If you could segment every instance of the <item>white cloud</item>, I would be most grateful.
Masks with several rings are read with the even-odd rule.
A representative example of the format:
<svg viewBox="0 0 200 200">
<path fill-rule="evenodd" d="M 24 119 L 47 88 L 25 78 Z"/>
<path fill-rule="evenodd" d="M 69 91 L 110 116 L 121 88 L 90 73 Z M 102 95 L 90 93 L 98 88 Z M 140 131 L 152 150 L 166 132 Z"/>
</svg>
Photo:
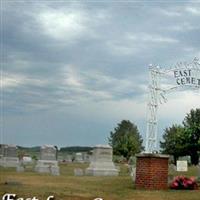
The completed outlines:
<svg viewBox="0 0 200 200">
<path fill-rule="evenodd" d="M 149 45 L 160 45 L 175 44 L 179 43 L 179 40 L 171 37 L 155 34 L 149 33 L 139 32 L 137 33 L 127 33 L 123 35 L 125 36 L 121 36 L 121 38 L 117 40 L 111 40 L 106 42 L 106 46 L 107 46 L 111 54 L 118 55 L 122 55 L 120 56 L 127 55 L 135 55 L 139 53 L 143 52 L 143 50 L 148 50 L 146 49 L 151 47 Z M 147 45 L 148 42 L 148 46 Z"/>
<path fill-rule="evenodd" d="M 189 109 L 196 108 L 200 108 L 200 90 L 187 90 L 182 92 L 174 91 L 174 93 L 172 94 L 167 96 L 168 100 L 168 102 L 167 103 L 160 106 L 160 117 L 163 119 L 168 119 L 173 120 L 178 119 L 183 120 L 183 116 L 191 110 Z"/>
<path fill-rule="evenodd" d="M 83 86 L 80 79 L 79 75 L 77 73 L 73 68 L 73 66 L 69 66 L 65 68 L 63 73 L 64 75 L 64 84 L 65 84 L 71 87 L 81 87 Z"/>
<path fill-rule="evenodd" d="M 1 86 L 2 88 L 6 88 L 17 87 L 23 84 L 25 79 L 25 77 L 21 75 L 16 75 L 12 74 L 2 73 L 1 82 Z"/>
<path fill-rule="evenodd" d="M 136 84 L 132 77 L 127 77 L 123 79 L 119 79 L 102 73 L 96 70 L 84 71 L 77 70 L 75 66 L 68 65 L 61 71 L 62 83 L 62 89 L 64 88 L 65 92 L 70 91 L 70 98 L 67 94 L 66 98 L 72 99 L 78 103 L 82 102 L 91 101 L 91 100 L 96 101 L 105 101 L 109 100 L 118 101 L 123 98 L 126 99 L 131 99 L 133 93 L 136 93 L 146 91 L 146 87 L 142 84 Z"/>
<path fill-rule="evenodd" d="M 127 38 L 128 36 L 128 40 L 129 39 L 133 41 L 145 42 L 156 43 L 176 43 L 180 42 L 176 39 L 169 37 L 153 34 L 141 33 L 137 33 L 139 34 L 128 34 Z"/>
<path fill-rule="evenodd" d="M 106 89 L 95 88 L 95 84 L 97 86 L 100 81 L 98 76 L 97 75 L 92 72 L 81 72 L 75 69 L 75 66 L 69 65 L 64 68 L 62 72 L 61 72 L 63 80 L 62 85 L 67 87 L 64 89 L 72 92 L 70 97 L 66 96 L 66 98 L 70 98 L 77 102 L 78 103 L 82 101 L 87 101 L 88 99 L 99 100 L 111 99 L 112 97 L 112 93 L 111 95 L 109 91 L 103 90 Z M 105 78 L 104 80 L 106 81 L 107 78 L 103 77 Z M 96 78 L 98 77 L 98 81 Z M 100 80 L 103 81 L 103 79 Z M 63 102 L 65 101 L 64 99 Z"/>
<path fill-rule="evenodd" d="M 182 48 L 185 49 L 183 50 L 189 53 L 193 53 L 191 54 L 195 55 L 194 52 L 195 52 L 195 48 L 191 47 L 186 47 Z"/>
<path fill-rule="evenodd" d="M 131 43 L 127 43 L 127 41 L 120 41 L 122 42 L 116 41 L 114 41 L 110 40 L 112 41 L 107 41 L 106 45 L 111 54 L 116 55 L 132 55 L 136 54 L 141 51 L 141 45 L 139 44 L 136 45 L 132 43 L 131 45 Z"/>
<path fill-rule="evenodd" d="M 163 9 L 165 8 L 158 9 L 155 11 L 161 13 L 163 15 L 170 17 L 184 17 L 187 13 L 191 14 L 195 16 L 199 16 L 200 14 L 200 8 L 198 3 L 196 2 L 197 3 L 196 6 L 190 6 L 178 7 Z"/>
<path fill-rule="evenodd" d="M 164 15 L 170 17 L 179 17 L 183 14 L 180 13 L 182 12 L 178 10 L 173 9 L 175 10 L 170 9 L 166 10 L 168 9 L 158 9 L 160 10 L 156 10 L 156 12 L 159 12 Z"/>
<path fill-rule="evenodd" d="M 196 53 L 197 57 L 200 58 L 200 51 Z"/>
<path fill-rule="evenodd" d="M 182 22 L 184 23 L 179 24 L 181 23 L 174 25 L 175 24 L 164 27 L 160 28 L 162 29 L 170 31 L 184 32 L 188 31 L 197 30 L 200 28 L 196 25 L 193 25 L 187 22 Z"/>
<path fill-rule="evenodd" d="M 112 100 L 102 101 L 98 101 L 94 102 L 94 101 L 81 102 L 81 103 L 78 108 L 73 108 L 73 112 L 78 112 L 81 117 L 93 119 L 94 118 L 100 120 L 98 121 L 112 120 L 116 120 L 116 121 L 124 119 L 137 120 L 144 119 L 144 117 L 146 113 L 146 103 L 143 99 L 143 101 L 139 101 L 132 99 L 123 99 L 119 101 Z"/>
<path fill-rule="evenodd" d="M 37 17 L 38 22 L 41 24 L 43 29 L 46 34 L 54 38 L 54 39 L 69 40 L 77 37 L 81 34 L 86 30 L 86 28 L 85 24 L 86 18 L 85 14 L 81 11 L 70 11 L 66 10 L 65 12 L 61 10 L 55 10 L 51 9 L 53 10 L 47 10 L 40 13 Z"/>
<path fill-rule="evenodd" d="M 21 87 L 23 85 L 45 86 L 47 85 L 49 81 L 48 80 L 40 79 L 28 76 L 26 76 L 22 74 L 16 74 L 6 73 L 2 73 L 1 82 L 1 87 L 6 89 L 9 88 Z"/>
<path fill-rule="evenodd" d="M 186 7 L 186 9 L 185 10 L 189 13 L 196 16 L 200 16 L 200 7 Z"/>
</svg>

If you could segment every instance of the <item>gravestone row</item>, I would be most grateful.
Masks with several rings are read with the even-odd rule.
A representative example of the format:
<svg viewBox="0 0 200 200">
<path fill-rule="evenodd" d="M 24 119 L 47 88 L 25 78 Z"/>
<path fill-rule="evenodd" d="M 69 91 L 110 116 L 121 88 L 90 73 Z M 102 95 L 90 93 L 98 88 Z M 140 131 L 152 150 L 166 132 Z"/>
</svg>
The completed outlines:
<svg viewBox="0 0 200 200">
<path fill-rule="evenodd" d="M 94 147 L 92 158 L 88 156 L 81 153 L 76 153 L 75 158 L 75 162 L 82 163 L 86 161 L 87 159 L 87 163 L 90 159 L 90 163 L 89 167 L 85 170 L 85 175 L 94 176 L 117 176 L 120 170 L 116 168 L 112 160 L 113 153 L 111 147 L 107 145 L 98 145 Z M 57 149 L 55 146 L 51 145 L 43 145 L 40 149 L 40 155 L 39 159 L 36 164 L 35 169 L 36 172 L 41 173 L 48 173 L 54 175 L 60 175 L 60 170 L 58 165 L 57 154 Z M 1 145 L 0 152 L 0 165 L 4 167 L 16 167 L 16 168 L 18 172 L 22 172 L 24 171 L 24 167 L 23 160 L 19 161 L 19 159 L 17 155 L 17 147 L 14 145 Z M 83 175 L 84 173 L 83 171 L 79 169 L 75 169 L 74 171 L 75 175 Z"/>
<path fill-rule="evenodd" d="M 85 171 L 81 169 L 74 169 L 74 175 L 77 176 L 87 175 L 92 176 L 116 176 L 119 174 L 119 170 L 114 164 L 112 160 L 113 153 L 111 147 L 107 145 L 98 145 L 94 147 L 93 153 L 89 167 Z M 57 148 L 52 145 L 45 145 L 40 148 L 40 157 L 35 166 L 35 171 L 39 173 L 49 173 L 53 175 L 60 175 L 60 170 L 58 165 L 57 156 Z M 17 171 L 21 172 L 25 171 L 23 167 L 17 156 L 17 146 L 13 145 L 0 145 L 0 166 L 7 167 L 16 167 Z M 177 161 L 177 165 L 169 165 L 171 172 L 175 171 L 184 172 L 188 170 L 187 161 L 182 159 Z M 130 164 L 130 174 L 134 182 L 135 181 L 136 169 L 134 165 L 132 167 Z M 76 157 L 75 161 L 80 163 L 84 162 L 82 153 L 76 153 Z M 197 175 L 200 179 L 200 166 L 199 165 Z M 27 162 L 30 162 L 30 156 L 28 160 Z"/>
</svg>

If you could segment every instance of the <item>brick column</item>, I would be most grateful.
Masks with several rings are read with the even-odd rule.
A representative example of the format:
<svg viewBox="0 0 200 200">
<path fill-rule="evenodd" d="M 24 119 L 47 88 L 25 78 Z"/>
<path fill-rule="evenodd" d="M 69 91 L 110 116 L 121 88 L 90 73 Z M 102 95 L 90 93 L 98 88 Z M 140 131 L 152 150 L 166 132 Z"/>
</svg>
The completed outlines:
<svg viewBox="0 0 200 200">
<path fill-rule="evenodd" d="M 136 189 L 154 189 L 159 190 L 168 188 L 168 161 L 169 157 L 168 155 L 154 154 L 147 154 L 143 153 L 145 154 L 140 154 L 136 155 L 137 159 L 136 168 L 136 179 L 135 183 L 136 185 Z"/>
</svg>

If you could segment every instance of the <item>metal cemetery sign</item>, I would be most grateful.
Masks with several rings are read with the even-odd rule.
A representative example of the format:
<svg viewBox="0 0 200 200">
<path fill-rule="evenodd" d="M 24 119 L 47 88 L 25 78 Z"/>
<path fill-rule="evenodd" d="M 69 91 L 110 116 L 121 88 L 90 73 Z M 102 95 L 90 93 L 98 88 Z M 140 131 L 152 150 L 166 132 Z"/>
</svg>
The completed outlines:
<svg viewBox="0 0 200 200">
<path fill-rule="evenodd" d="M 174 73 L 174 77 L 176 80 L 177 85 L 187 85 L 200 86 L 200 77 L 197 77 L 197 74 L 198 76 L 197 70 L 193 69 L 187 69 L 183 70 L 175 70 Z"/>
<path fill-rule="evenodd" d="M 149 81 L 149 94 L 148 107 L 147 126 L 146 137 L 145 152 L 151 153 L 156 150 L 157 140 L 157 119 L 158 105 L 164 102 L 165 103 L 167 99 L 165 94 L 173 90 L 190 88 L 193 89 L 200 89 L 200 64 L 199 59 L 195 58 L 191 63 L 183 62 L 178 63 L 173 67 L 169 69 L 164 69 L 157 66 L 150 66 L 149 69 L 150 74 Z M 162 79 L 162 84 L 161 82 Z"/>
</svg>

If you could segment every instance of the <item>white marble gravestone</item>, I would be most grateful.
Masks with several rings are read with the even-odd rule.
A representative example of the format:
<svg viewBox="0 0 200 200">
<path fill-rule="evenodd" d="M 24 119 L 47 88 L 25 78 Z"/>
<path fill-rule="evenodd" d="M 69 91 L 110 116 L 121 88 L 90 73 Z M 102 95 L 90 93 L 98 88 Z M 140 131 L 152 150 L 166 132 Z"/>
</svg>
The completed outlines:
<svg viewBox="0 0 200 200">
<path fill-rule="evenodd" d="M 84 163 L 83 156 L 83 154 L 81 153 L 76 153 L 75 156 L 75 162 L 82 163 Z"/>
<path fill-rule="evenodd" d="M 89 163 L 91 158 L 89 157 L 91 156 L 87 153 L 83 153 L 83 160 L 85 163 Z"/>
<path fill-rule="evenodd" d="M 136 176 L 136 167 L 134 166 L 133 165 L 130 169 L 130 175 L 132 179 L 132 180 L 135 184 Z"/>
<path fill-rule="evenodd" d="M 16 170 L 18 172 L 24 172 L 25 170 L 24 166 L 21 160 L 20 163 L 17 167 Z"/>
<path fill-rule="evenodd" d="M 1 156 L 0 161 L 0 166 L 7 167 L 18 167 L 19 165 L 19 159 L 17 155 L 17 146 L 15 145 L 11 145 L 1 144 L 0 147 L 0 152 Z"/>
<path fill-rule="evenodd" d="M 185 161 L 181 160 L 178 160 L 177 163 L 177 171 L 181 172 L 185 172 L 188 171 L 188 163 L 185 159 Z"/>
<path fill-rule="evenodd" d="M 52 145 L 45 145 L 40 148 L 40 158 L 37 162 L 37 164 L 35 168 L 35 171 L 41 173 L 49 173 L 53 175 L 60 175 L 58 163 L 57 158 L 57 149 Z"/>
<path fill-rule="evenodd" d="M 22 159 L 22 163 L 26 165 L 27 164 L 32 164 L 33 162 L 32 158 L 29 156 L 23 156 Z"/>
<path fill-rule="evenodd" d="M 94 147 L 93 154 L 90 165 L 89 166 L 86 170 L 86 175 L 99 176 L 116 176 L 119 174 L 119 170 L 117 169 L 116 168 L 112 160 L 113 153 L 112 151 L 112 147 L 111 147 L 107 145 L 98 145 Z"/>
</svg>

